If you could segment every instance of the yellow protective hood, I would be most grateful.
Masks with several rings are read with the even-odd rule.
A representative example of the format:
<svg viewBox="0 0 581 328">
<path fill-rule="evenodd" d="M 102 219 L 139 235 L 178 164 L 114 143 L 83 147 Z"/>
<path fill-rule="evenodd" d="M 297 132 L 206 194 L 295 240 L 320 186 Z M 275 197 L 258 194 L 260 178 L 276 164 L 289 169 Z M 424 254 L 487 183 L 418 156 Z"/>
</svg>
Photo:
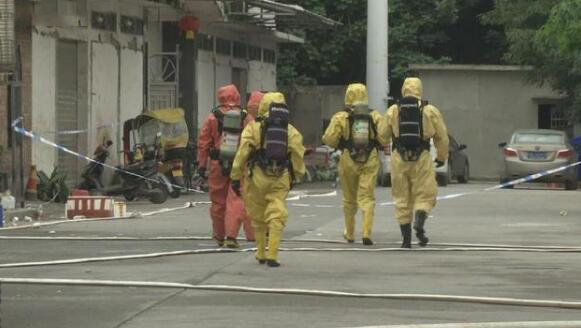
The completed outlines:
<svg viewBox="0 0 581 328">
<path fill-rule="evenodd" d="M 263 97 L 260 102 L 259 108 L 258 111 L 258 116 L 260 117 L 264 117 L 268 116 L 268 111 L 271 104 L 272 103 L 282 103 L 286 104 L 285 98 L 283 94 L 279 92 L 267 92 Z"/>
<path fill-rule="evenodd" d="M 418 99 L 422 99 L 422 83 L 420 79 L 415 77 L 413 78 L 406 78 L 403 84 L 401 91 L 402 97 L 414 97 Z"/>
<path fill-rule="evenodd" d="M 368 103 L 368 97 L 367 90 L 365 85 L 360 83 L 356 83 L 354 84 L 350 84 L 347 88 L 345 95 L 345 105 L 349 107 L 350 106 L 365 104 L 366 106 Z"/>
</svg>

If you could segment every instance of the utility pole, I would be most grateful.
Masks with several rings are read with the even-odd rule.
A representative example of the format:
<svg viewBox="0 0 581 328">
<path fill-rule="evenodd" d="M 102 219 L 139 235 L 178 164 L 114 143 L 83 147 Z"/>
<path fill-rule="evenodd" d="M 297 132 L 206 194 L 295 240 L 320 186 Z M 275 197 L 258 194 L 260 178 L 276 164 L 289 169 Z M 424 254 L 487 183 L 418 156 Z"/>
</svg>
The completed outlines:
<svg viewBox="0 0 581 328">
<path fill-rule="evenodd" d="M 382 113 L 387 109 L 389 89 L 388 74 L 388 0 L 367 0 L 367 55 L 366 60 L 367 64 L 366 75 L 366 82 L 368 90 L 370 108 L 377 110 Z"/>
</svg>

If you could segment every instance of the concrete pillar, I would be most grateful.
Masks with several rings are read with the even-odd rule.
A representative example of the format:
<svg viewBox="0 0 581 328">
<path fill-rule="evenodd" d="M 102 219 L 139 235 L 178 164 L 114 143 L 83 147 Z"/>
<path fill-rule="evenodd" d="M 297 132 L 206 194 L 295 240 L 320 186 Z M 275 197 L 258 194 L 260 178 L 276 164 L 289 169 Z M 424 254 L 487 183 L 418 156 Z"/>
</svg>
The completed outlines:
<svg viewBox="0 0 581 328">
<path fill-rule="evenodd" d="M 368 12 L 367 35 L 367 65 L 366 76 L 370 107 L 382 113 L 386 110 L 387 106 L 389 89 L 388 91 L 388 0 L 367 0 Z"/>
</svg>

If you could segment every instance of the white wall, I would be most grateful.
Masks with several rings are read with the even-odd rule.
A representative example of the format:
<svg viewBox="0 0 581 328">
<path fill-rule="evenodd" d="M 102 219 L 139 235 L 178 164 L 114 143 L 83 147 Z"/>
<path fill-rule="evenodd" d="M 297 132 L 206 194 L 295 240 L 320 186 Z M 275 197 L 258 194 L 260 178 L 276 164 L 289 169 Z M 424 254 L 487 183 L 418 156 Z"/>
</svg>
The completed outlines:
<svg viewBox="0 0 581 328">
<path fill-rule="evenodd" d="M 198 128 L 202 128 L 201 127 L 209 114 L 211 109 L 215 107 L 217 103 L 214 88 L 214 72 L 213 55 L 211 52 L 200 50 L 198 54 L 196 81 L 198 96 Z"/>
<path fill-rule="evenodd" d="M 135 117 L 143 112 L 143 52 L 129 49 L 121 49 L 121 122 L 122 122 Z"/>
<path fill-rule="evenodd" d="M 198 130 L 202 127 L 210 112 L 214 107 L 218 105 L 217 98 L 217 91 L 220 87 L 231 83 L 232 79 L 232 69 L 229 58 L 225 56 L 219 55 L 214 56 L 211 52 L 199 50 L 198 55 L 196 81 L 198 96 Z M 215 59 L 216 64 L 213 63 Z"/>
<path fill-rule="evenodd" d="M 152 19 L 147 22 L 146 29 L 146 34 L 145 38 L 148 43 L 148 51 L 150 57 L 156 53 L 162 52 L 162 34 L 160 22 L 154 19 Z M 153 76 L 161 76 L 162 66 L 160 65 L 152 65 L 150 64 L 148 68 L 150 76 L 149 75 L 150 80 Z"/>
<path fill-rule="evenodd" d="M 232 67 L 229 58 L 221 55 L 216 55 L 216 70 L 215 68 L 216 76 L 216 89 L 214 93 L 214 97 L 216 97 L 216 93 L 220 87 L 232 83 Z"/>
<path fill-rule="evenodd" d="M 272 91 L 277 90 L 276 81 L 276 67 L 275 65 L 258 61 L 249 61 L 248 82 L 248 87 L 249 91 L 259 90 L 266 91 Z"/>
<path fill-rule="evenodd" d="M 110 138 L 113 142 L 113 151 L 110 152 L 109 163 L 118 164 L 118 152 L 122 150 L 121 137 L 117 132 L 122 130 L 122 126 L 123 122 L 119 122 L 118 111 L 118 57 L 116 48 L 110 44 L 95 42 L 91 42 L 91 84 L 90 89 L 91 99 L 90 122 L 89 126 L 94 128 L 113 123 L 118 123 L 117 127 L 106 127 L 91 131 L 89 138 L 89 149 L 93 149 L 106 138 Z"/>
<path fill-rule="evenodd" d="M 51 36 L 43 35 L 34 31 L 32 33 L 32 131 L 41 135 L 47 139 L 55 142 L 55 134 L 51 133 L 55 131 L 56 124 L 56 40 Z M 32 164 L 37 165 L 37 169 L 41 170 L 50 175 L 57 160 L 57 150 L 50 146 L 37 142 L 32 142 Z"/>
</svg>

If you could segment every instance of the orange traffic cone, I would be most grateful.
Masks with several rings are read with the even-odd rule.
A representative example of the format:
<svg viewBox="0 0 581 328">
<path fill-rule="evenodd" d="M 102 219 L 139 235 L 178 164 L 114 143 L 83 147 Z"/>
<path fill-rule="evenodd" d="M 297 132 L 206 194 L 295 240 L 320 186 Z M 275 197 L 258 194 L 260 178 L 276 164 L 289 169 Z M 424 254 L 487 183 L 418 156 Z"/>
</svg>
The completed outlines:
<svg viewBox="0 0 581 328">
<path fill-rule="evenodd" d="M 26 187 L 26 191 L 25 196 L 26 200 L 34 201 L 38 199 L 37 195 L 37 191 L 38 181 L 36 167 L 35 165 L 32 165 Z"/>
</svg>

